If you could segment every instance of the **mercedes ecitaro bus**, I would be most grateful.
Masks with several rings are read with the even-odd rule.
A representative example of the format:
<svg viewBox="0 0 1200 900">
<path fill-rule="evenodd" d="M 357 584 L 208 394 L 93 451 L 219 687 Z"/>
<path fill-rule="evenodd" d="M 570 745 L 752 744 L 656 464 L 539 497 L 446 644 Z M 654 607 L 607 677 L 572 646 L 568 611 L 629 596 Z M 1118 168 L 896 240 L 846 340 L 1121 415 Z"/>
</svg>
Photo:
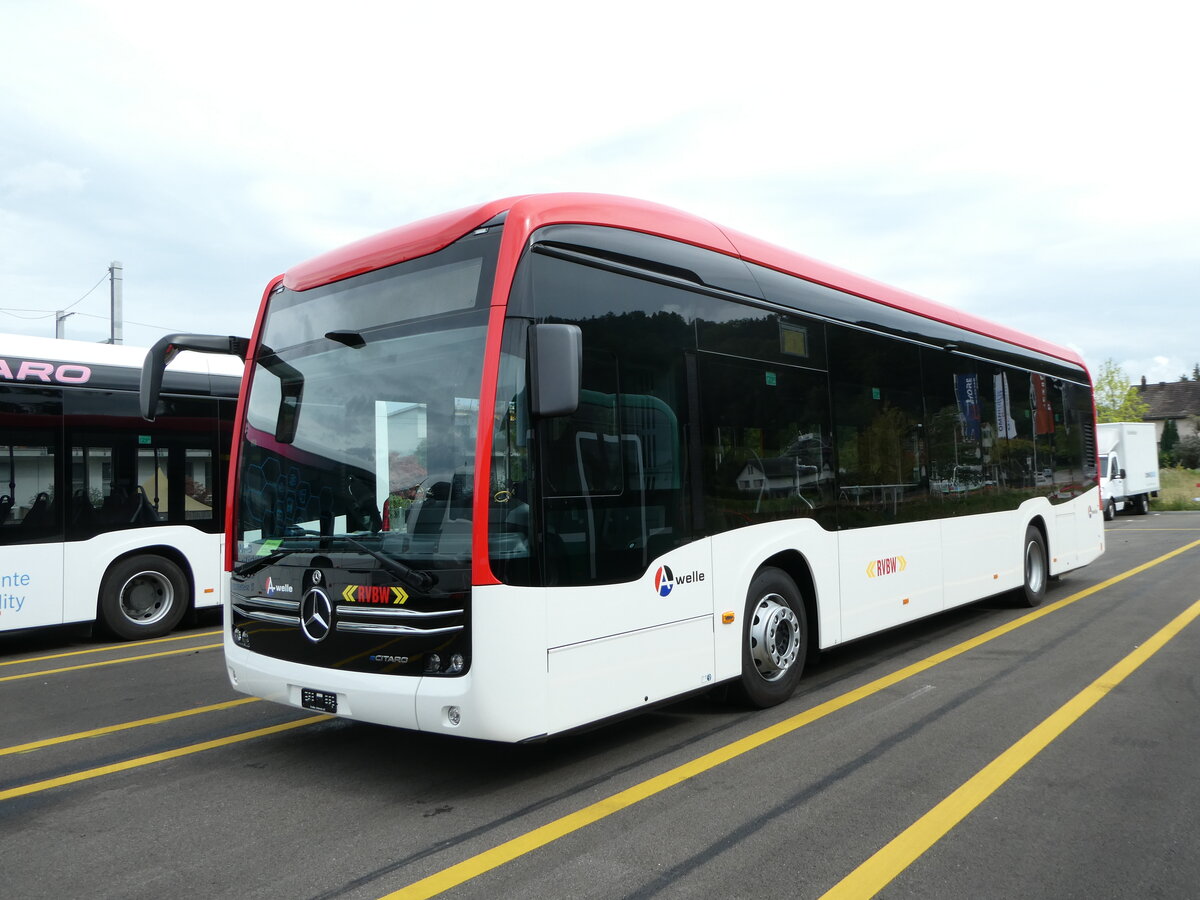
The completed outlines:
<svg viewBox="0 0 1200 900">
<path fill-rule="evenodd" d="M 1008 591 L 1032 606 L 1042 601 L 1049 579 L 1094 560 L 1103 549 L 1091 384 L 1082 359 L 1070 350 L 870 281 L 672 209 L 613 196 L 564 194 L 510 198 L 431 218 L 370 238 L 294 267 L 268 285 L 251 339 L 172 335 L 146 358 L 143 404 L 152 402 L 159 365 L 180 348 L 235 352 L 249 359 L 235 426 L 226 562 L 232 582 L 224 640 L 229 676 L 237 690 L 285 704 L 411 729 L 506 741 L 540 739 L 723 684 L 761 708 L 791 697 L 810 653 Z"/>
<path fill-rule="evenodd" d="M 225 478 L 241 368 L 232 360 L 187 354 L 170 367 L 158 406 L 158 418 L 151 426 L 139 415 L 138 386 L 146 349 L 16 335 L 0 335 L 0 632 L 72 623 L 98 623 L 107 634 L 123 639 L 158 637 L 173 629 L 190 609 L 220 605 L 228 581 L 224 573 Z"/>
</svg>

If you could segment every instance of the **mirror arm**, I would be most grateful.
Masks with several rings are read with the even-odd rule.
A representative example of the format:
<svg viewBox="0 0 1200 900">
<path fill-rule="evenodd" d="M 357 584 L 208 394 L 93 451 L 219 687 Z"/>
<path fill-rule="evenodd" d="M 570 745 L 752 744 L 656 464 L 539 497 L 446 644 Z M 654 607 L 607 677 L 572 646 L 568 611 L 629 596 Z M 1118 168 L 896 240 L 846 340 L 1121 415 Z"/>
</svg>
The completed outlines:
<svg viewBox="0 0 1200 900">
<path fill-rule="evenodd" d="M 142 417 L 148 421 L 154 421 L 166 366 L 182 351 L 189 350 L 198 352 L 233 355 L 245 361 L 249 346 L 249 339 L 243 337 L 193 334 L 171 334 L 160 339 L 148 350 L 142 369 L 139 388 L 139 406 Z"/>
</svg>

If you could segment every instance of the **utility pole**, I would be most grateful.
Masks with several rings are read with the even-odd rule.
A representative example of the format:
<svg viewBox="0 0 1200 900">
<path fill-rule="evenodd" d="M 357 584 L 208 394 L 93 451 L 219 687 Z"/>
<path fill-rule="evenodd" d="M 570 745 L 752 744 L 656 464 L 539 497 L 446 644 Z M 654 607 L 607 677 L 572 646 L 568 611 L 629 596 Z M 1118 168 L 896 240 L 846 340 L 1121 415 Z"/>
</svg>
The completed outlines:
<svg viewBox="0 0 1200 900">
<path fill-rule="evenodd" d="M 55 314 L 55 339 L 65 339 L 65 319 L 75 313 L 67 313 L 59 309 Z"/>
<path fill-rule="evenodd" d="M 113 261 L 109 267 L 110 281 L 111 316 L 109 344 L 123 344 L 123 265 L 118 261 Z"/>
</svg>

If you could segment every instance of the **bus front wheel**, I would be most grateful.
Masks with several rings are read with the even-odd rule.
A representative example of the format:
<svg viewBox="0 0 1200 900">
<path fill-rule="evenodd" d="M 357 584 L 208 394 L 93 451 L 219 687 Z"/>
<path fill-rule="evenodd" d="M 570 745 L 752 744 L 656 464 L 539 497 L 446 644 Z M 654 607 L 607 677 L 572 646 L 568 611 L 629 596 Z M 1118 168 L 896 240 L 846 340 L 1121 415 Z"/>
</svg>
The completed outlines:
<svg viewBox="0 0 1200 900">
<path fill-rule="evenodd" d="M 1023 545 L 1023 556 L 1024 580 L 1021 596 L 1025 605 L 1029 607 L 1037 607 L 1045 597 L 1049 575 L 1046 545 L 1045 540 L 1040 530 L 1035 525 L 1028 525 Z"/>
<path fill-rule="evenodd" d="M 748 591 L 743 622 L 742 657 L 742 673 L 735 692 L 747 704 L 759 708 L 774 706 L 788 699 L 794 692 L 801 675 L 807 654 L 808 630 L 806 611 L 798 589 L 786 572 L 775 568 L 764 568 L 753 578 Z"/>
<path fill-rule="evenodd" d="M 177 626 L 188 607 L 187 580 L 179 566 L 170 560 L 153 554 L 140 554 L 114 563 L 105 575 L 100 588 L 100 619 L 106 629 L 118 638 L 129 640 L 162 636 Z"/>
</svg>

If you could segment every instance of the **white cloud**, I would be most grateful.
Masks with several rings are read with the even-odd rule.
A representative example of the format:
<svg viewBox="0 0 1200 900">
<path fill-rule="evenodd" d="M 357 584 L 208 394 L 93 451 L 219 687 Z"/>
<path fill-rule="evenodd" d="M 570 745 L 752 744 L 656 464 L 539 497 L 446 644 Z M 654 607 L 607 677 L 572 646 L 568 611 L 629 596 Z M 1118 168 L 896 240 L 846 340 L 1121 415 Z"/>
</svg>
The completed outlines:
<svg viewBox="0 0 1200 900">
<path fill-rule="evenodd" d="M 6 192 L 17 197 L 62 191 L 80 191 L 86 183 L 85 171 L 54 161 L 40 161 L 15 167 L 0 174 L 0 187 Z"/>
<path fill-rule="evenodd" d="M 1090 361 L 1127 358 L 1142 371 L 1190 371 L 1200 329 L 1200 181 L 1193 173 L 1200 146 L 1192 121 L 1196 11 L 1182 3 L 1014 2 L 997 8 L 951 2 L 832 4 L 748 2 L 677 5 L 618 0 L 586 8 L 547 2 L 410 4 L 213 1 L 202 9 L 150 2 L 52 2 L 16 5 L 0 35 L 0 238 L 0 307 L 58 308 L 76 298 L 113 257 L 126 261 L 127 316 L 173 328 L 246 330 L 265 281 L 283 268 L 335 245 L 446 209 L 530 190 L 597 190 L 647 197 L 1084 350 Z M 0 315 L 0 328 L 40 328 Z"/>
</svg>

